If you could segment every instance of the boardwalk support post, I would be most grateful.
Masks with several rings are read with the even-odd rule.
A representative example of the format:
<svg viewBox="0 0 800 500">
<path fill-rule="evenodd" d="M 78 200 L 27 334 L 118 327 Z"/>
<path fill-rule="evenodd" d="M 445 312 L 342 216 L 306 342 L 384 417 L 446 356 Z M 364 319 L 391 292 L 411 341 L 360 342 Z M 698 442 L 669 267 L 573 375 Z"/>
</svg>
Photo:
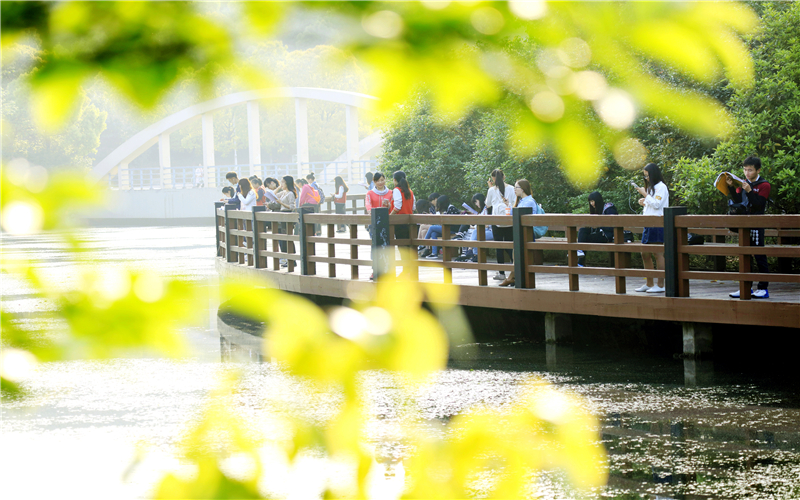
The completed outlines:
<svg viewBox="0 0 800 500">
<path fill-rule="evenodd" d="M 253 243 L 253 249 L 254 269 L 262 268 L 266 267 L 266 260 L 263 266 L 260 265 L 261 260 L 260 255 L 261 246 L 260 239 L 260 235 L 258 229 L 258 222 L 256 216 L 257 213 L 266 211 L 267 207 L 265 206 L 254 206 L 252 209 L 252 221 Z"/>
<path fill-rule="evenodd" d="M 218 201 L 214 203 L 214 214 L 216 243 L 215 252 L 217 257 L 221 256 L 220 255 L 220 233 L 219 228 L 220 222 L 219 217 L 217 213 L 219 209 L 225 205 L 226 202 Z"/>
<path fill-rule="evenodd" d="M 549 312 L 545 314 L 545 327 L 546 343 L 551 344 L 568 344 L 573 341 L 571 315 Z"/>
<path fill-rule="evenodd" d="M 309 236 L 305 219 L 305 215 L 315 213 L 313 207 L 300 207 L 298 211 L 299 219 L 299 240 L 300 268 L 301 275 L 307 276 L 310 272 L 309 265 L 314 263 L 309 263 L 308 258 L 309 254 L 308 249 L 308 236 Z M 315 235 L 312 228 L 311 236 Z"/>
<path fill-rule="evenodd" d="M 394 255 L 390 256 L 389 237 L 390 226 L 389 221 L 389 209 L 384 207 L 373 208 L 371 212 L 372 240 L 373 278 L 377 281 L 379 277 L 389 272 L 390 267 L 389 259 Z"/>
<path fill-rule="evenodd" d="M 679 297 L 680 267 L 680 257 L 678 253 L 679 235 L 675 225 L 675 217 L 679 215 L 685 215 L 689 212 L 686 207 L 667 207 L 664 211 L 664 247 L 665 269 L 665 285 L 667 297 Z"/>
<path fill-rule="evenodd" d="M 713 363 L 712 359 L 713 349 L 712 326 L 709 324 L 689 322 L 683 322 L 683 346 L 684 378 L 686 386 L 694 387 L 700 385 L 706 385 L 713 381 Z"/>
<path fill-rule="evenodd" d="M 521 216 L 532 214 L 532 207 L 518 207 L 513 209 L 512 217 L 513 223 L 513 246 L 514 268 L 514 278 L 515 288 L 527 288 L 527 280 L 526 251 L 525 246 L 527 242 L 525 227 L 522 226 Z"/>
<path fill-rule="evenodd" d="M 236 262 L 231 251 L 230 219 L 228 215 L 229 211 L 234 209 L 235 206 L 231 204 L 227 204 L 224 206 L 225 212 L 225 232 L 226 260 L 228 262 Z"/>
</svg>

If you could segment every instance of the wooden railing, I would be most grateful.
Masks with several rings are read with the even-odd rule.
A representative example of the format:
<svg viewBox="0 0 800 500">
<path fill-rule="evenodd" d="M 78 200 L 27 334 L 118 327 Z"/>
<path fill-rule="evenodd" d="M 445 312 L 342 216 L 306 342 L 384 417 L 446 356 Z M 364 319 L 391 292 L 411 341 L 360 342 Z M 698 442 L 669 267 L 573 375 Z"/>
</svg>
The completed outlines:
<svg viewBox="0 0 800 500">
<path fill-rule="evenodd" d="M 667 208 L 664 217 L 633 215 L 530 215 L 530 209 L 519 209 L 511 216 L 436 215 L 396 215 L 389 217 L 387 209 L 374 209 L 370 215 L 315 214 L 302 209 L 299 213 L 249 212 L 237 211 L 218 203 L 216 208 L 218 256 L 232 262 L 263 269 L 280 270 L 280 258 L 288 259 L 288 271 L 293 272 L 298 262 L 302 275 L 317 275 L 317 264 L 327 264 L 327 277 L 337 277 L 336 264 L 349 266 L 349 279 L 359 279 L 359 268 L 366 267 L 377 276 L 388 273 L 391 269 L 359 257 L 359 247 L 388 248 L 401 247 L 412 247 L 415 255 L 417 244 L 444 248 L 442 261 L 418 259 L 403 264 L 412 279 L 419 279 L 419 267 L 433 266 L 443 268 L 443 282 L 452 282 L 452 269 L 477 270 L 477 285 L 488 286 L 488 271 L 514 271 L 516 288 L 536 288 L 536 274 L 568 274 L 569 291 L 579 291 L 581 275 L 614 277 L 616 294 L 626 293 L 626 278 L 665 278 L 668 297 L 689 297 L 689 279 L 740 281 L 741 299 L 750 299 L 750 287 L 753 281 L 800 283 L 800 275 L 783 273 L 760 274 L 751 272 L 749 255 L 762 255 L 800 259 L 800 245 L 787 243 L 800 235 L 800 215 L 760 216 L 688 216 L 683 207 Z M 739 256 L 739 272 L 700 271 L 689 269 L 689 255 Z M 665 231 L 665 244 L 625 243 L 623 233 L 624 229 L 662 226 Z M 717 235 L 730 227 L 738 227 L 738 244 L 715 243 L 693 246 L 688 245 L 688 232 Z M 613 243 L 578 243 L 577 236 L 579 227 L 611 227 L 615 235 Z M 631 254 L 641 252 L 665 253 L 665 270 L 631 268 Z M 611 253 L 614 267 L 578 267 L 578 250 Z M 485 241 L 486 226 L 505 225 L 514 227 L 514 242 Z M 750 247 L 749 228 L 767 228 L 767 235 L 779 237 L 779 244 L 760 247 Z M 474 225 L 477 231 L 477 240 L 453 240 L 450 225 Z M 514 250 L 514 264 L 501 264 L 487 261 L 488 249 Z M 435 240 L 417 238 L 418 228 L 420 224 L 442 225 L 442 238 Z M 567 266 L 546 266 L 543 262 L 544 250 L 567 252 Z M 533 227 L 542 225 L 564 232 L 565 237 L 533 238 Z M 460 247 L 477 248 L 477 262 L 458 262 L 454 260 Z M 358 225 L 371 225 L 372 239 L 358 238 Z M 409 237 L 400 239 L 394 235 L 400 226 L 408 227 Z M 336 225 L 344 225 L 347 229 L 345 237 L 335 237 Z M 336 245 L 347 245 L 346 255 L 336 255 Z M 327 245 L 327 256 L 318 255 L 317 245 Z M 323 226 L 322 236 L 314 236 L 315 224 Z M 278 247 L 279 241 L 287 241 L 287 252 L 281 252 Z M 286 233 L 280 233 L 280 224 L 286 225 Z"/>
</svg>

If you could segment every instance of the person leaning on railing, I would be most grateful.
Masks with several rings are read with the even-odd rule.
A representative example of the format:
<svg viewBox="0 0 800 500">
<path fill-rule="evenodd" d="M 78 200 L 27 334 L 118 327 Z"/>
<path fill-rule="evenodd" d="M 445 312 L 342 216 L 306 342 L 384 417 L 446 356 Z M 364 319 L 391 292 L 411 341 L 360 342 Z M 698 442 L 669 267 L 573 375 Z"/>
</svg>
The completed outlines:
<svg viewBox="0 0 800 500">
<path fill-rule="evenodd" d="M 655 163 L 649 163 L 643 169 L 643 175 L 645 183 L 645 187 L 634 186 L 643 197 L 638 200 L 639 204 L 644 207 L 643 215 L 651 215 L 663 217 L 665 207 L 669 206 L 669 192 L 659 168 Z M 642 244 L 664 244 L 664 232 L 663 227 L 648 227 L 643 229 Z M 636 289 L 637 292 L 658 293 L 665 293 L 664 279 L 659 277 L 654 287 L 653 278 L 646 278 L 646 284 Z M 653 260 L 650 252 L 643 252 L 642 257 L 645 270 L 653 270 Z M 665 269 L 664 253 L 651 252 L 655 255 L 656 269 L 661 270 Z"/>
<path fill-rule="evenodd" d="M 232 186 L 227 186 L 222 189 L 222 193 L 226 196 L 219 201 L 224 201 L 226 204 L 233 205 L 237 211 L 240 207 L 240 199 L 236 196 L 236 192 Z"/>
<path fill-rule="evenodd" d="M 745 176 L 745 182 L 735 189 L 731 189 L 734 185 L 734 179 L 726 174 L 726 182 L 729 187 L 730 200 L 734 204 L 740 204 L 744 212 L 749 215 L 765 215 L 767 202 L 769 198 L 771 187 L 770 183 L 760 176 L 761 162 L 758 157 L 750 156 L 743 161 L 743 172 Z M 750 246 L 764 246 L 765 228 L 755 228 L 750 230 Z M 758 283 L 758 289 L 752 293 L 752 298 L 769 298 L 768 287 L 768 282 L 762 281 Z M 759 273 L 768 274 L 769 270 L 768 262 L 765 255 L 754 255 Z M 735 291 L 729 295 L 734 298 L 740 298 L 740 291 Z"/>
<path fill-rule="evenodd" d="M 578 243 L 613 243 L 614 239 L 614 231 L 612 227 L 602 227 L 598 228 L 590 227 L 581 227 L 578 232 Z M 616 208 L 612 202 L 605 203 L 602 194 L 597 191 L 593 191 L 588 197 L 590 214 L 607 215 L 619 215 Z M 585 254 L 583 250 L 577 250 L 578 266 L 585 267 Z"/>
</svg>

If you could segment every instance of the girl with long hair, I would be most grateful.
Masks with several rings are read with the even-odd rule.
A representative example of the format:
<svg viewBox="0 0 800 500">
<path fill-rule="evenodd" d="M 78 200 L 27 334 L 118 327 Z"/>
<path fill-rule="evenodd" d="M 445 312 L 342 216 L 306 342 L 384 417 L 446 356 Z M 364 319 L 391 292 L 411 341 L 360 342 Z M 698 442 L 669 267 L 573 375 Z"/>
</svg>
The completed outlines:
<svg viewBox="0 0 800 500">
<path fill-rule="evenodd" d="M 297 192 L 293 177 L 288 174 L 281 179 L 281 191 L 277 194 L 278 198 L 278 202 L 281 206 L 280 212 L 290 212 L 294 210 L 296 206 L 297 196 Z M 281 222 L 279 228 L 280 234 L 287 234 L 287 223 Z M 287 241 L 279 241 L 279 247 L 282 252 L 287 252 Z M 287 259 L 281 259 L 281 267 L 287 267 L 288 263 Z"/>
<path fill-rule="evenodd" d="M 389 215 L 398 214 L 412 214 L 415 204 L 415 200 L 413 192 L 410 188 L 406 175 L 403 171 L 396 171 L 393 175 L 394 184 L 395 186 L 392 193 L 392 208 Z M 395 227 L 395 239 L 405 239 L 409 238 L 409 230 L 407 225 L 399 225 Z"/>
<path fill-rule="evenodd" d="M 334 180 L 335 182 L 335 193 L 333 197 L 334 199 L 335 213 L 342 215 L 346 214 L 346 209 L 347 193 L 349 189 L 347 185 L 341 176 L 336 176 Z M 340 224 L 336 232 L 342 233 L 346 231 L 344 224 Z"/>
<path fill-rule="evenodd" d="M 614 232 L 613 227 L 602 227 L 598 228 L 590 227 L 581 227 L 578 232 L 578 242 L 597 243 L 612 243 L 614 240 Z M 596 190 L 588 195 L 589 209 L 589 213 L 593 215 L 618 215 L 618 211 L 612 202 L 606 203 L 601 193 Z M 585 267 L 585 254 L 583 250 L 578 250 L 578 267 Z"/>
<path fill-rule="evenodd" d="M 496 169 L 491 172 L 491 177 L 488 181 L 489 188 L 486 197 L 486 206 L 492 210 L 492 215 L 511 215 L 511 209 L 516 203 L 516 196 L 514 187 L 506 185 L 503 170 Z M 492 231 L 495 241 L 513 241 L 513 225 L 492 225 Z M 509 261 L 513 261 L 513 255 L 511 250 L 497 249 L 497 262 L 501 265 L 505 263 L 505 255 L 508 254 Z M 498 271 L 492 279 L 503 281 L 507 278 L 504 271 Z"/>
<path fill-rule="evenodd" d="M 240 201 L 240 209 L 252 211 L 257 202 L 257 193 L 253 190 L 250 181 L 247 179 L 243 178 L 238 181 L 240 192 L 236 194 Z"/>
<path fill-rule="evenodd" d="M 664 208 L 669 206 L 669 191 L 664 181 L 663 176 L 658 166 L 654 163 L 648 163 L 643 169 L 644 187 L 634 186 L 642 196 L 637 202 L 644 208 L 643 215 L 654 215 L 663 217 Z M 664 244 L 664 232 L 663 227 L 649 227 L 643 229 L 642 244 Z M 663 270 L 665 265 L 663 253 L 649 252 L 642 252 L 642 258 L 645 269 L 653 269 L 653 263 L 652 254 L 655 254 L 655 261 L 657 270 Z M 663 278 L 658 278 L 655 287 L 652 278 L 646 278 L 646 284 L 636 289 L 637 292 L 660 293 L 665 291 Z"/>
</svg>

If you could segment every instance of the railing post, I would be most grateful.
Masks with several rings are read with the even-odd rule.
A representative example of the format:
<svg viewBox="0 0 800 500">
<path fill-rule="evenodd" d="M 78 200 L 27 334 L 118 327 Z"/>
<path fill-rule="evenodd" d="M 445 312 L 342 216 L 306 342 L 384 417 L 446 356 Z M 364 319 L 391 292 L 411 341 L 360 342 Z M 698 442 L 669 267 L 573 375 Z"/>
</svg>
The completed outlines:
<svg viewBox="0 0 800 500">
<path fill-rule="evenodd" d="M 228 214 L 230 210 L 234 209 L 234 205 L 230 204 L 226 204 L 224 207 L 225 213 L 225 229 L 226 259 L 227 262 L 235 262 L 232 257 L 231 246 L 230 223 L 229 215 Z"/>
<path fill-rule="evenodd" d="M 258 222 L 256 216 L 257 212 L 265 212 L 267 208 L 266 206 L 253 206 L 252 220 L 253 246 L 254 269 L 266 267 L 266 259 L 263 266 L 260 265 L 261 259 L 259 255 L 261 249 L 260 236 L 258 229 Z"/>
<path fill-rule="evenodd" d="M 298 250 L 300 257 L 300 273 L 305 276 L 312 274 L 316 274 L 315 269 L 315 263 L 309 263 L 308 259 L 309 251 L 308 232 L 307 225 L 305 221 L 305 216 L 308 214 L 314 214 L 314 207 L 300 207 L 298 211 L 299 219 L 299 246 Z M 313 237 L 314 233 L 312 228 L 311 234 Z"/>
<path fill-rule="evenodd" d="M 527 288 L 527 280 L 526 253 L 525 248 L 526 240 L 524 228 L 521 219 L 523 215 L 532 215 L 532 207 L 518 207 L 513 209 L 512 217 L 513 223 L 513 236 L 514 278 L 515 288 Z"/>
<path fill-rule="evenodd" d="M 681 215 L 685 215 L 689 212 L 686 207 L 666 207 L 664 211 L 664 247 L 665 269 L 665 285 L 667 297 L 680 297 L 679 288 L 681 265 L 680 256 L 678 252 L 679 240 L 679 233 L 675 225 L 675 217 Z"/>
<path fill-rule="evenodd" d="M 390 229 L 389 218 L 389 209 L 384 207 L 373 208 L 371 212 L 371 224 L 373 229 L 372 236 L 372 241 L 373 277 L 377 281 L 379 277 L 388 272 L 390 268 L 389 257 L 389 233 Z"/>
<path fill-rule="evenodd" d="M 214 210 L 215 232 L 215 239 L 216 241 L 215 254 L 218 258 L 220 255 L 220 233 L 219 228 L 220 222 L 219 217 L 217 213 L 219 209 L 225 205 L 225 202 L 219 201 L 214 202 Z"/>
</svg>

